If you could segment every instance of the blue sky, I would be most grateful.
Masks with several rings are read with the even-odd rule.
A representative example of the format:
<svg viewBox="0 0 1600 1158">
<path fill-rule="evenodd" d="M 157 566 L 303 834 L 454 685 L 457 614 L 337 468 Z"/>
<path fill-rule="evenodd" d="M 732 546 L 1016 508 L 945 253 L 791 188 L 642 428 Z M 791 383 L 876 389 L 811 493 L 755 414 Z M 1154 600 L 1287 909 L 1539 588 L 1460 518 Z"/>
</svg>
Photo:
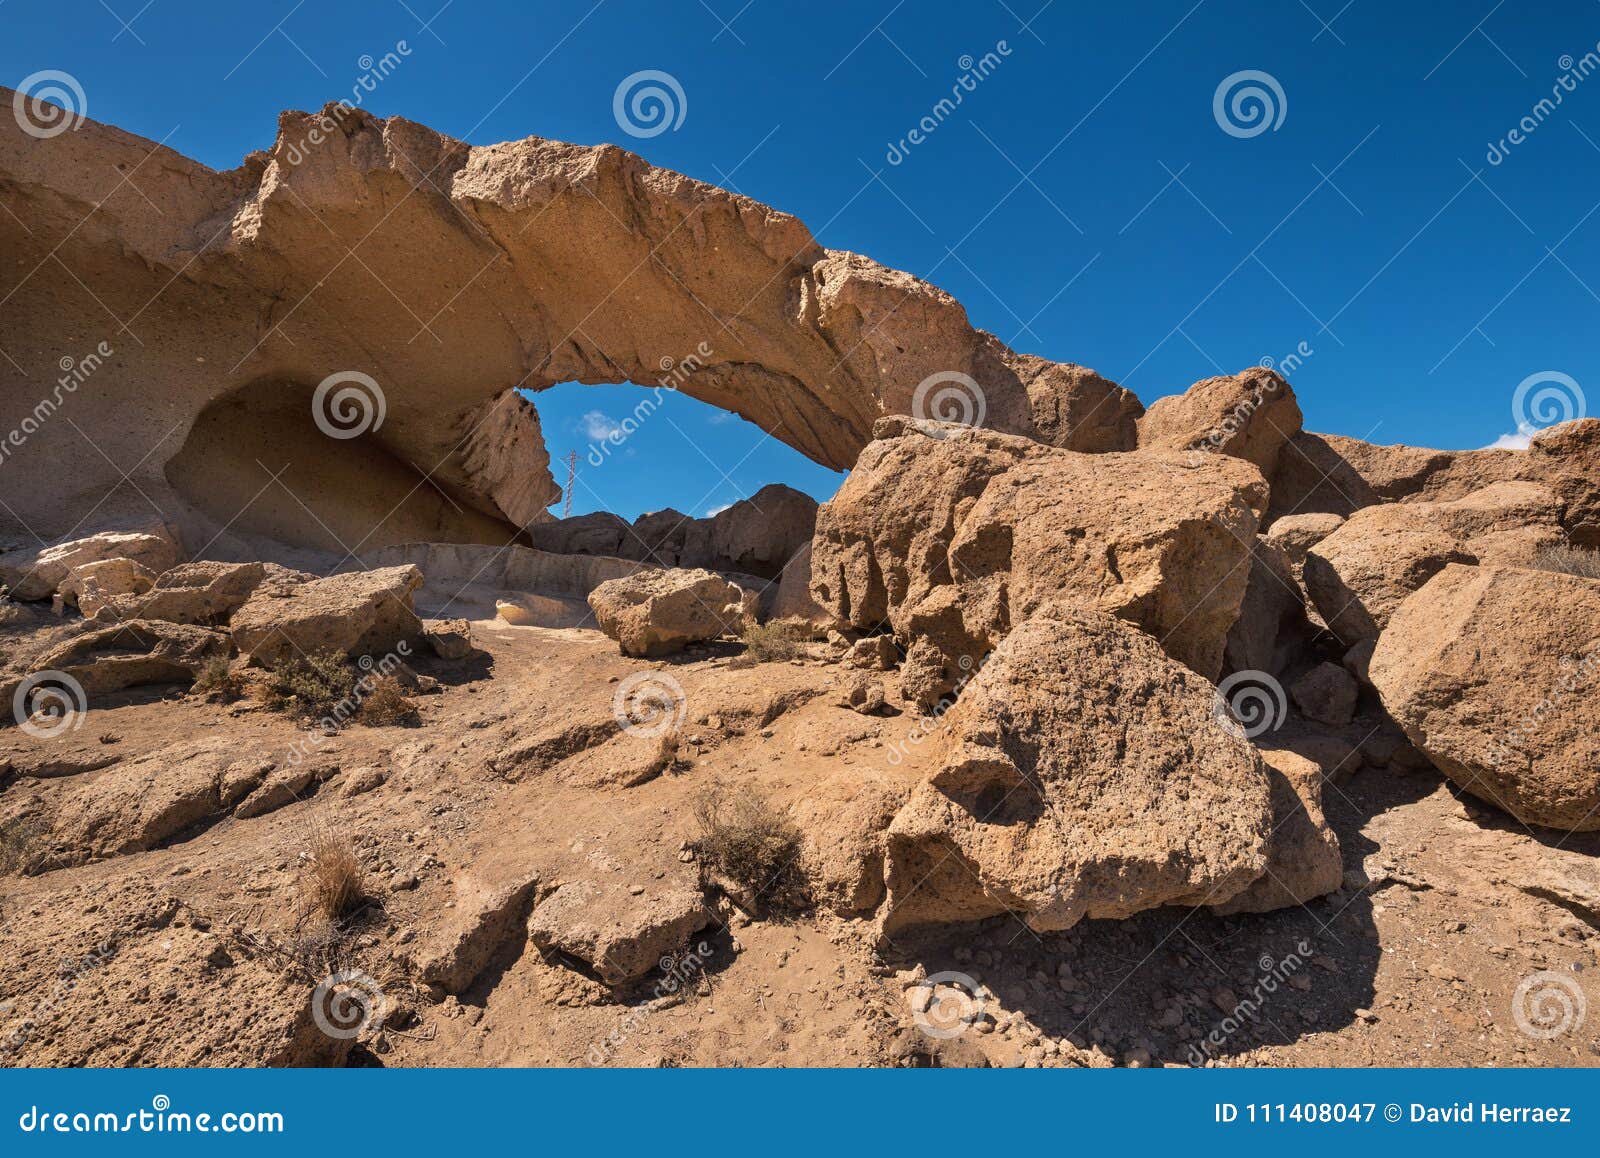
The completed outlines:
<svg viewBox="0 0 1600 1158">
<path fill-rule="evenodd" d="M 1483 0 L 1415 5 L 1336 0 L 1090 4 L 1035 0 L 643 3 L 639 0 L 515 3 L 373 0 L 335 5 L 261 0 L 245 5 L 152 0 L 35 4 L 0 2 L 0 79 L 13 85 L 40 68 L 67 70 L 84 86 L 90 116 L 151 136 L 219 168 L 270 142 L 281 107 L 313 108 L 347 93 L 369 57 L 407 41 L 411 55 L 364 103 L 377 114 L 402 114 L 478 144 L 528 135 L 625 144 L 654 162 L 739 190 L 802 217 L 825 245 L 855 250 L 925 277 L 959 297 L 975 322 L 1022 350 L 1090 365 L 1151 401 L 1207 376 L 1309 349 L 1291 376 L 1311 428 L 1389 442 L 1471 448 L 1516 431 L 1512 397 L 1528 376 L 1556 371 L 1593 395 L 1600 376 L 1600 74 L 1573 80 L 1600 39 L 1600 3 L 1556 0 L 1529 7 Z M 574 509 L 606 505 L 626 515 L 669 504 L 699 514 L 773 480 L 825 495 L 838 480 L 748 426 L 678 397 L 662 423 L 584 479 Z M 646 68 L 672 74 L 685 94 L 682 124 L 647 139 L 624 134 L 612 112 L 621 79 Z M 622 389 L 565 387 L 539 398 L 554 456 L 587 449 L 593 414 L 618 421 L 627 410 Z M 1213 110 L 1219 83 L 1244 70 L 1269 74 L 1282 92 L 1281 123 L 1254 135 L 1226 131 Z M 895 164 L 885 156 L 987 52 L 1001 62 Z M 1528 116 L 1533 125 L 1492 164 L 1486 155 Z M 1566 76 L 1560 105 L 1534 113 Z"/>
</svg>

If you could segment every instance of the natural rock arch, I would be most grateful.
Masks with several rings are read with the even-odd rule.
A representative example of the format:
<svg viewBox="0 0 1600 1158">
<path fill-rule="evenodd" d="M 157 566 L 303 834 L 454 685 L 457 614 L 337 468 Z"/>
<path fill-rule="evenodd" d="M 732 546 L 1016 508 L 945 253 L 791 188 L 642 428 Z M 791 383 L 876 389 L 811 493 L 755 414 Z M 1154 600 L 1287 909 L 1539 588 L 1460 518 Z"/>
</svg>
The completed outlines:
<svg viewBox="0 0 1600 1158">
<path fill-rule="evenodd" d="M 11 426 L 32 410 L 60 360 L 86 353 L 105 334 L 114 352 L 69 393 L 75 422 L 44 422 L 26 452 L 57 464 L 62 482 L 47 495 L 20 495 L 11 516 L 41 535 L 64 534 L 85 518 L 152 517 L 151 503 L 204 536 L 227 525 L 220 512 L 198 509 L 170 466 L 223 398 L 271 408 L 262 383 L 281 383 L 298 395 L 331 374 L 358 370 L 380 385 L 386 414 L 368 440 L 449 503 L 503 524 L 496 534 L 539 520 L 556 492 L 534 412 L 509 392 L 568 382 L 659 382 L 741 415 L 827 467 L 848 468 L 882 414 L 911 412 L 918 386 L 933 374 L 965 375 L 979 386 L 987 426 L 1082 450 L 1130 449 L 1140 405 L 1134 396 L 1084 368 L 1018 354 L 971 324 L 955 299 L 913 276 L 817 244 L 799 220 L 738 195 L 650 165 L 613 145 L 586 147 L 538 139 L 474 148 L 407 121 L 329 105 L 321 114 L 283 113 L 274 147 L 220 173 L 153 143 L 95 122 L 45 141 L 0 124 L 0 236 L 18 260 L 0 272 L 0 344 L 28 375 L 8 374 L 0 425 Z M 219 443 L 211 430 L 209 470 L 257 471 Z M 307 519 L 302 546 L 320 538 Z M 118 484 L 123 470 L 144 494 Z M 269 537 L 296 534 L 280 521 Z"/>
</svg>

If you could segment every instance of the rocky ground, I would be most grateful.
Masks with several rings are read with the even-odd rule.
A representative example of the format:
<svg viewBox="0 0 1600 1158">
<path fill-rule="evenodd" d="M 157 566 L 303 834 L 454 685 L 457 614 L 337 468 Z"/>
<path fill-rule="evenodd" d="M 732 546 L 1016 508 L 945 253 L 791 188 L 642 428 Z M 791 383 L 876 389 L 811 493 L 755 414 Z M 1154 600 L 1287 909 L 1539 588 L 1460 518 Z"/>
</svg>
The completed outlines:
<svg viewBox="0 0 1600 1158">
<path fill-rule="evenodd" d="M 315 750 L 313 782 L 260 816 L 206 816 L 141 850 L 3 882 L 0 986 L 12 1064 L 227 1064 L 329 1060 L 365 1065 L 539 1065 L 1182 1064 L 1252 996 L 1260 1004 L 1207 1052 L 1224 1065 L 1596 1064 L 1593 1035 L 1528 1036 L 1512 1016 L 1518 982 L 1539 970 L 1569 970 L 1598 999 L 1600 895 L 1594 834 L 1542 839 L 1449 789 L 1436 774 L 1367 766 L 1333 781 L 1325 805 L 1344 852 L 1344 878 L 1336 893 L 1275 913 L 1222 917 L 1200 909 L 1166 908 L 1041 936 L 1011 916 L 885 940 L 870 920 L 823 912 L 752 919 L 725 903 L 709 908 L 706 928 L 662 950 L 676 959 L 615 990 L 579 961 L 530 942 L 526 912 L 483 919 L 506 890 L 595 886 L 594 919 L 615 918 L 644 943 L 674 891 L 701 895 L 692 799 L 717 778 L 790 807 L 865 781 L 916 779 L 931 744 L 908 743 L 918 716 L 864 716 L 838 704 L 846 673 L 819 643 L 802 659 L 734 667 L 735 644 L 702 646 L 666 664 L 626 659 L 600 633 L 476 622 L 472 656 L 415 664 L 440 684 L 412 726 L 351 725 Z M 164 802 L 213 791 L 219 768 L 284 759 L 307 734 L 291 719 L 248 700 L 226 705 L 168 688 L 125 691 L 92 708 L 79 731 L 44 741 L 8 730 L 6 812 L 33 797 L 86 815 L 166 778 Z M 646 779 L 656 742 L 603 730 L 619 680 L 660 669 L 682 683 L 688 705 L 679 764 Z M 317 825 L 349 834 L 371 894 L 338 934 L 312 912 L 302 867 Z M 336 966 L 367 973 L 383 991 L 384 1018 L 349 1045 L 304 1029 L 307 993 Z M 945 1039 L 918 1028 L 916 980 L 950 970 L 985 986 L 971 1028 Z M 478 931 L 468 957 L 482 968 L 454 993 L 428 989 L 426 966 L 458 948 L 462 928 Z"/>
</svg>

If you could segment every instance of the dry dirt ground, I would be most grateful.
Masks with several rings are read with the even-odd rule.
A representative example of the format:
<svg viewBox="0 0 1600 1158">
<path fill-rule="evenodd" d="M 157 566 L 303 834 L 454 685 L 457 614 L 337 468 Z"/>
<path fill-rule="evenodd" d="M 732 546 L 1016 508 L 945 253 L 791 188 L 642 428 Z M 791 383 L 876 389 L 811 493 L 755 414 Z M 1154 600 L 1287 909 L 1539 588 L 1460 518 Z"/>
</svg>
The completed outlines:
<svg viewBox="0 0 1600 1158">
<path fill-rule="evenodd" d="M 533 880 L 538 894 L 579 879 L 641 903 L 682 883 L 699 888 L 692 800 L 716 780 L 789 806 L 854 777 L 918 778 L 927 744 L 903 743 L 917 725 L 912 714 L 864 716 L 839 705 L 840 670 L 817 644 L 807 659 L 738 666 L 734 644 L 701 647 L 665 663 L 625 659 L 599 632 L 513 627 L 489 619 L 473 624 L 478 651 L 464 661 L 418 660 L 416 670 L 441 681 L 412 726 L 351 725 L 310 752 L 317 777 L 282 806 L 247 819 L 207 816 L 149 847 L 0 881 L 0 1049 L 8 1065 L 248 1064 L 327 1060 L 298 1015 L 322 971 L 358 968 L 383 988 L 384 1018 L 337 1059 L 351 1065 L 1074 1065 L 1214 1063 L 1224 1065 L 1596 1065 L 1600 1024 L 1600 834 L 1538 838 L 1508 818 L 1454 793 L 1437 776 L 1371 767 L 1334 779 L 1325 801 L 1346 856 L 1344 888 L 1301 908 L 1239 918 L 1171 908 L 1040 937 L 1010 917 L 883 939 L 874 920 L 819 913 L 750 919 L 725 902 L 682 957 L 615 992 L 566 957 L 541 954 L 515 919 L 469 989 L 445 997 L 419 983 L 414 960 L 487 889 Z M 94 704 L 80 729 L 47 741 L 0 731 L 0 816 L 79 809 L 90 841 L 127 808 L 149 809 L 172 770 L 284 759 L 308 734 L 301 725 L 250 700 L 221 703 L 171 687 L 124 693 Z M 608 728 L 620 680 L 651 669 L 668 672 L 686 691 L 680 763 L 652 775 L 657 743 Z M 365 866 L 368 901 L 337 934 L 307 912 L 303 862 L 312 835 L 330 829 L 349 837 Z M 1545 969 L 1575 978 L 1594 1012 L 1550 1038 L 1521 1030 L 1513 1010 L 1520 981 Z M 964 1032 L 942 1039 L 917 1028 L 914 981 L 949 970 L 975 979 L 983 1011 Z M 661 968 L 686 979 L 673 993 Z"/>
</svg>

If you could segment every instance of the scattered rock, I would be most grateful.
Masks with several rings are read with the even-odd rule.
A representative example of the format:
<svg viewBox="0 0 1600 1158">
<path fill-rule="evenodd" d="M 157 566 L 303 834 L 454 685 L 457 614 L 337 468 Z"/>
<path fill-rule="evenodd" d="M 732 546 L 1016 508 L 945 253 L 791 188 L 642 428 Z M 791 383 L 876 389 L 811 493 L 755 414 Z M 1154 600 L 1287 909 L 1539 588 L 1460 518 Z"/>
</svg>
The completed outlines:
<svg viewBox="0 0 1600 1158">
<path fill-rule="evenodd" d="M 1355 677 L 1341 665 L 1325 662 L 1318 665 L 1292 683 L 1288 691 L 1303 714 L 1312 720 L 1334 727 L 1343 727 L 1353 719 L 1359 692 Z"/>
<path fill-rule="evenodd" d="M 600 584 L 588 597 L 601 631 L 619 642 L 623 654 L 644 657 L 672 654 L 692 643 L 737 633 L 745 623 L 755 619 L 757 601 L 754 595 L 710 571 L 676 569 L 648 570 Z"/>
<path fill-rule="evenodd" d="M 620 986 L 643 977 L 656 969 L 663 958 L 680 950 L 710 919 L 698 890 L 683 884 L 668 884 L 635 896 L 625 884 L 608 880 L 579 880 L 562 885 L 539 903 L 528 926 L 533 943 L 545 953 L 566 953 L 587 965 L 607 985 Z"/>
</svg>

